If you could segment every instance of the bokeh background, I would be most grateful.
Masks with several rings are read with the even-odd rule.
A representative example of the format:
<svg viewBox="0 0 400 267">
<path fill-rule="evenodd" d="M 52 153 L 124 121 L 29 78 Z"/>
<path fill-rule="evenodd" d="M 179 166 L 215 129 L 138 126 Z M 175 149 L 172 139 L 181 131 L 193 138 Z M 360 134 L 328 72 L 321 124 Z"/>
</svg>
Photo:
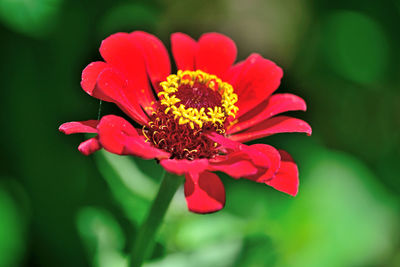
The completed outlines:
<svg viewBox="0 0 400 267">
<path fill-rule="evenodd" d="M 99 102 L 84 93 L 79 86 L 81 71 L 90 62 L 100 59 L 98 48 L 102 40 L 111 34 L 120 31 L 144 30 L 155 34 L 169 47 L 169 37 L 172 32 L 181 31 L 197 38 L 204 32 L 215 31 L 225 33 L 235 41 L 238 47 L 238 59 L 243 61 L 251 52 L 257 52 L 283 66 L 285 74 L 279 92 L 290 92 L 305 98 L 309 111 L 291 114 L 309 121 L 313 128 L 312 138 L 299 134 L 283 134 L 266 138 L 260 141 L 290 151 L 299 165 L 301 182 L 299 196 L 293 198 L 262 185 L 221 175 L 227 191 L 227 207 L 220 212 L 209 215 L 198 215 L 187 212 L 182 192 L 177 193 L 158 236 L 156 248 L 147 266 L 372 266 L 400 266 L 400 177 L 399 173 L 400 153 L 400 2 L 396 0 L 246 0 L 147 0 L 139 1 L 117 0 L 112 1 L 28 0 L 0 0 L 0 48 L 1 54 L 0 77 L 0 263 L 0 267 L 27 266 L 126 266 L 126 257 L 137 229 L 157 189 L 162 170 L 155 162 L 116 156 L 101 151 L 87 158 L 76 150 L 84 135 L 64 136 L 56 130 L 62 122 L 98 118 Z M 111 103 L 102 103 L 101 115 L 119 112 Z"/>
</svg>

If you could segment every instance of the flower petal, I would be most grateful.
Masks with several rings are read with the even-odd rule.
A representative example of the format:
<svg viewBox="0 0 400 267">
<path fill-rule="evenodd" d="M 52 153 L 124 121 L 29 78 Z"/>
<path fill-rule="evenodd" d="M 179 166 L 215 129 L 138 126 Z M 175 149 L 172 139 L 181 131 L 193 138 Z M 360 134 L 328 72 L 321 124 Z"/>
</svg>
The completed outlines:
<svg viewBox="0 0 400 267">
<path fill-rule="evenodd" d="M 135 31 L 130 34 L 134 42 L 138 44 L 143 54 L 146 66 L 147 72 L 153 85 L 153 88 L 158 92 L 160 88 L 159 83 L 165 80 L 171 71 L 171 66 L 169 57 L 168 52 L 164 45 L 158 38 L 151 34 L 145 32 L 139 31 Z"/>
<path fill-rule="evenodd" d="M 225 81 L 232 85 L 236 84 L 238 77 L 239 79 L 239 75 L 241 72 L 245 61 L 241 61 L 231 66 L 222 77 L 224 81 Z"/>
<path fill-rule="evenodd" d="M 125 113 L 131 117 L 136 121 L 141 124 L 145 124 L 149 120 L 139 104 L 140 103 L 138 100 L 130 101 L 124 93 L 128 90 L 127 87 L 128 87 L 127 82 L 116 69 L 112 68 L 107 68 L 100 73 L 97 80 L 97 85 L 93 91 L 92 90 L 92 95 L 97 98 L 117 104 Z"/>
<path fill-rule="evenodd" d="M 99 122 L 98 120 L 88 120 L 86 121 L 80 121 L 68 122 L 63 124 L 59 127 L 59 131 L 65 134 L 70 135 L 68 134 L 83 133 L 97 133 L 97 129 L 96 128 Z"/>
<path fill-rule="evenodd" d="M 92 95 L 92 91 L 93 91 L 96 85 L 97 79 L 99 75 L 105 68 L 109 67 L 107 63 L 99 61 L 97 62 L 93 62 L 91 63 L 83 70 L 81 80 L 81 86 L 84 91 L 90 95 Z"/>
<path fill-rule="evenodd" d="M 267 157 L 263 153 L 256 149 L 250 146 L 245 145 L 239 142 L 234 141 L 227 138 L 221 135 L 215 134 L 217 133 L 213 133 L 208 135 L 208 138 L 221 145 L 222 148 L 226 149 L 231 153 L 235 152 L 239 152 L 241 151 L 247 154 L 250 159 L 256 166 L 263 167 L 269 167 L 268 163 L 269 161 Z"/>
<path fill-rule="evenodd" d="M 253 149 L 255 149 L 262 153 L 268 160 L 264 166 L 259 166 L 258 173 L 250 176 L 244 177 L 245 178 L 258 182 L 262 183 L 270 180 L 275 176 L 279 169 L 281 164 L 281 157 L 279 151 L 273 147 L 265 144 L 256 144 L 249 146 Z"/>
<path fill-rule="evenodd" d="M 210 213 L 215 212 L 223 208 L 225 204 L 225 190 L 223 184 L 219 178 L 216 174 L 210 172 L 204 171 L 205 172 L 188 174 L 184 177 L 186 178 L 184 187 L 185 195 L 188 207 L 189 210 L 196 213 Z"/>
<path fill-rule="evenodd" d="M 236 116 L 237 118 L 243 115 L 247 112 L 255 107 L 267 98 L 279 87 L 281 79 L 283 75 L 282 69 L 272 62 L 257 54 L 251 54 L 243 64 L 240 72 L 237 77 L 236 81 L 233 85 L 236 94 L 238 94 L 238 102 L 235 104 L 238 106 L 239 110 Z"/>
<path fill-rule="evenodd" d="M 204 71 L 208 73 L 216 75 L 221 78 L 228 69 L 234 62 L 236 58 L 237 52 L 236 46 L 234 42 L 229 38 L 223 34 L 215 33 L 207 33 L 202 35 L 198 42 L 198 49 L 196 55 L 196 69 Z"/>
<path fill-rule="evenodd" d="M 131 124 L 121 117 L 113 115 L 107 115 L 102 118 L 98 126 L 99 140 L 100 144 L 108 151 L 115 154 L 126 155 L 132 155 L 141 157 L 145 159 L 150 159 L 155 158 L 159 159 L 168 158 L 170 155 L 166 152 L 156 148 L 145 142 L 143 137 L 138 134 L 137 130 Z"/>
<path fill-rule="evenodd" d="M 83 155 L 87 156 L 101 149 L 101 146 L 97 138 L 95 137 L 96 138 L 91 138 L 83 142 L 79 145 L 78 149 Z"/>
<path fill-rule="evenodd" d="M 117 70 L 111 67 L 105 69 L 99 74 L 97 78 L 96 85 L 90 93 L 90 95 L 96 98 L 109 102 L 113 102 L 117 104 L 126 103 L 125 105 L 129 106 L 130 104 L 126 98 L 124 94 L 124 88 L 127 87 L 127 81 L 123 78 L 121 73 Z"/>
<path fill-rule="evenodd" d="M 143 108 L 149 107 L 154 100 L 154 96 L 150 87 L 146 71 L 146 66 L 143 54 L 139 44 L 135 42 L 131 35 L 126 33 L 116 33 L 103 40 L 100 49 L 100 53 L 107 63 L 119 71 L 126 85 L 123 89 L 125 95 L 129 102 L 132 103 L 137 102 L 141 104 Z"/>
<path fill-rule="evenodd" d="M 279 133 L 294 132 L 303 132 L 308 134 L 306 135 L 311 135 L 312 131 L 311 127 L 304 121 L 299 119 L 285 116 L 278 116 L 266 120 L 238 134 L 233 135 L 228 138 L 232 140 L 240 142 L 245 142 L 264 137 Z"/>
<path fill-rule="evenodd" d="M 171 157 L 169 153 L 162 150 L 156 148 L 152 146 L 148 143 L 143 140 L 143 138 L 133 137 L 128 137 L 125 146 L 125 154 L 136 156 L 140 157 L 144 159 L 153 159 L 155 158 L 159 160 Z"/>
<path fill-rule="evenodd" d="M 232 174 L 234 178 L 242 177 L 259 182 L 264 182 L 274 176 L 278 170 L 280 165 L 280 154 L 274 147 L 264 144 L 257 144 L 249 146 L 228 139 L 215 133 L 207 136 L 212 140 L 230 151 L 232 151 L 225 156 L 226 158 L 239 156 L 239 160 L 243 161 L 248 160 L 256 170 L 252 168 L 245 170 L 241 170 L 237 169 L 238 174 Z M 209 170 L 214 170 L 214 161 L 210 159 L 210 165 Z M 235 172 L 232 170 L 224 170 L 226 172 Z M 225 168 L 229 168 L 228 164 Z M 249 173 L 245 174 L 247 170 Z M 244 163 L 241 163 L 244 167 Z"/>
<path fill-rule="evenodd" d="M 231 139 L 224 136 L 220 135 L 216 133 L 212 133 L 206 136 L 211 139 L 213 141 L 221 145 L 221 146 L 230 150 L 237 151 L 241 151 L 243 148 L 244 150 L 245 145 L 239 142 L 234 141 Z"/>
<path fill-rule="evenodd" d="M 172 53 L 174 57 L 176 65 L 179 70 L 195 70 L 195 57 L 198 47 L 197 42 L 187 35 L 182 33 L 175 33 L 171 35 L 171 45 Z"/>
<path fill-rule="evenodd" d="M 291 94 L 274 94 L 269 98 L 247 113 L 239 118 L 237 123 L 235 124 L 227 130 L 227 134 L 232 134 L 246 129 L 264 120 L 281 113 L 289 111 L 301 110 L 304 111 L 306 110 L 306 105 L 305 101 L 301 98 L 295 95 Z"/>
<path fill-rule="evenodd" d="M 225 173 L 232 177 L 237 179 L 242 177 L 256 174 L 258 172 L 258 168 L 253 164 L 247 154 L 247 153 L 242 152 L 229 153 L 229 154 L 225 156 L 220 156 L 220 157 L 210 161 L 210 165 L 208 170 L 213 171 L 220 171 Z"/>
<path fill-rule="evenodd" d="M 98 126 L 99 140 L 103 147 L 108 151 L 112 153 L 119 154 L 127 154 L 125 149 L 128 137 L 137 137 L 139 136 L 135 128 L 128 122 L 124 119 L 120 117 L 113 115 L 109 115 L 102 117 Z"/>
<path fill-rule="evenodd" d="M 195 171 L 196 172 L 203 172 L 208 166 L 208 160 L 206 159 L 188 160 L 184 159 L 180 160 L 172 159 L 165 159 L 160 161 L 160 163 L 168 172 L 173 173 L 178 175 L 182 175 L 191 172 Z"/>
<path fill-rule="evenodd" d="M 286 151 L 280 150 L 281 160 L 281 165 L 279 171 L 274 178 L 266 182 L 266 184 L 278 190 L 293 196 L 296 196 L 298 192 L 299 183 L 298 170 L 297 166 L 293 159 Z"/>
</svg>

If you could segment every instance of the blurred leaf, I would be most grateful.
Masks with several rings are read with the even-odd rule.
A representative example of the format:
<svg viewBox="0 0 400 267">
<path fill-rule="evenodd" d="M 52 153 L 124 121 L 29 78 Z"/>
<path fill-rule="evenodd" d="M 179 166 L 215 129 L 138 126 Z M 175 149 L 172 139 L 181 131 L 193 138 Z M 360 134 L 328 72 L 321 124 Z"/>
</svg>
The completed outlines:
<svg viewBox="0 0 400 267">
<path fill-rule="evenodd" d="M 152 161 L 146 161 L 129 156 L 119 156 L 102 150 L 96 153 L 95 156 L 99 169 L 109 186 L 116 200 L 120 203 L 126 214 L 131 220 L 137 223 L 141 222 L 146 214 L 151 201 L 154 197 L 157 191 L 157 185 L 152 178 L 142 171 L 138 166 L 143 163 L 145 166 L 152 163 L 152 169 L 154 176 L 158 177 L 161 176 L 162 169 Z"/>
<path fill-rule="evenodd" d="M 19 263 L 25 248 L 25 239 L 24 235 L 25 229 L 25 223 L 16 204 L 10 195 L 4 190 L 3 186 L 0 185 L 0 217 L 1 215 L 0 224 L 0 267 L 18 266 L 18 262 Z"/>
<path fill-rule="evenodd" d="M 154 161 L 148 161 L 140 159 L 136 157 L 128 156 L 122 156 L 110 153 L 103 150 L 99 153 L 107 162 L 114 171 L 116 172 L 117 176 L 125 186 L 135 194 L 143 198 L 150 200 L 154 198 L 156 192 L 155 191 L 157 188 L 157 184 L 153 180 L 151 174 L 158 178 L 162 175 L 162 170 L 160 166 L 156 165 Z M 148 174 L 142 171 L 139 166 L 142 165 L 146 165 L 147 163 L 151 163 L 152 173 Z M 112 179 L 117 179 L 113 177 Z"/>
<path fill-rule="evenodd" d="M 232 266 L 235 260 L 235 256 L 239 251 L 241 247 L 241 242 L 238 240 L 232 240 L 226 241 L 219 242 L 209 246 L 199 249 L 191 253 L 177 253 L 169 255 L 163 259 L 156 261 L 150 262 L 143 265 L 146 267 L 185 267 L 189 266 L 194 267 L 225 267 Z"/>
<path fill-rule="evenodd" d="M 125 239 L 121 229 L 118 223 L 110 213 L 101 209 L 91 207 L 81 208 L 77 218 L 77 223 L 79 232 L 82 237 L 91 258 L 96 266 L 103 267 L 114 266 L 112 267 L 126 266 L 126 259 L 122 252 L 122 250 L 125 244 Z"/>
<path fill-rule="evenodd" d="M 388 41 L 383 30 L 378 23 L 366 15 L 361 13 L 349 11 L 340 11 L 331 15 L 327 20 L 324 31 L 325 37 L 325 53 L 332 67 L 341 75 L 353 81 L 365 84 L 375 83 L 379 82 L 388 66 L 388 58 L 389 50 Z"/>
<path fill-rule="evenodd" d="M 235 261 L 234 267 L 235 266 L 239 267 L 244 266 L 251 266 L 255 267 L 262 266 L 274 266 L 278 256 L 276 249 L 270 238 L 262 235 L 253 235 L 245 238 L 242 252 L 238 256 L 238 257 Z"/>
<path fill-rule="evenodd" d="M 11 28 L 19 32 L 34 36 L 43 36 L 52 29 L 55 25 L 56 16 L 61 5 L 61 0 L 0 0 L 0 19 Z"/>
<path fill-rule="evenodd" d="M 126 3 L 116 6 L 109 10 L 108 14 L 104 18 L 100 26 L 101 31 L 100 36 L 106 36 L 113 33 L 122 31 L 129 32 L 136 30 L 142 30 L 150 32 L 153 32 L 159 20 L 158 15 L 158 10 L 154 8 L 154 6 L 142 3 Z"/>
<path fill-rule="evenodd" d="M 284 254 L 280 261 L 280 266 L 354 266 L 379 263 L 393 244 L 393 236 L 398 233 L 398 227 L 395 223 L 396 208 L 391 199 L 376 181 L 376 179 L 364 165 L 354 158 L 344 154 L 320 151 L 310 156 L 308 165 L 304 167 L 303 177 L 307 176 L 301 184 L 300 193 L 288 212 L 282 216 L 279 222 L 279 226 L 274 228 L 273 237 Z"/>
<path fill-rule="evenodd" d="M 175 245 L 185 250 L 193 250 L 217 243 L 222 240 L 238 239 L 242 238 L 244 226 L 243 221 L 233 216 L 228 213 L 220 212 L 221 213 L 209 214 L 205 216 L 193 214 L 188 214 L 183 218 L 178 218 L 181 223 L 177 221 L 174 225 L 178 229 L 175 238 Z"/>
</svg>

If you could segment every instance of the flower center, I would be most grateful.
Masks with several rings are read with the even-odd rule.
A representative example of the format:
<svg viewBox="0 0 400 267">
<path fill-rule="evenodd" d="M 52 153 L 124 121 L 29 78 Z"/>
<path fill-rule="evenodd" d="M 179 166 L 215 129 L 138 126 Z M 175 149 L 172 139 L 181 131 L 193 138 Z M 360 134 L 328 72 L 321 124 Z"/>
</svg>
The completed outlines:
<svg viewBox="0 0 400 267">
<path fill-rule="evenodd" d="M 180 102 L 187 108 L 195 108 L 199 110 L 203 107 L 206 109 L 211 108 L 212 110 L 215 106 L 219 106 L 221 104 L 222 96 L 217 92 L 213 90 L 204 84 L 198 82 L 194 82 L 192 87 L 190 84 L 183 84 L 179 86 L 178 90 L 175 94 L 176 97 L 181 100 Z"/>
<path fill-rule="evenodd" d="M 160 104 L 165 107 L 166 114 L 171 111 L 175 119 L 179 119 L 179 124 L 184 124 L 188 123 L 193 130 L 195 124 L 202 127 L 204 123 L 211 122 L 219 126 L 223 125 L 227 117 L 232 116 L 234 117 L 238 109 L 234 104 L 237 102 L 237 95 L 233 92 L 233 88 L 230 84 L 221 81 L 217 76 L 208 74 L 200 70 L 194 71 L 183 71 L 179 70 L 177 75 L 171 75 L 167 77 L 166 81 L 159 83 L 164 90 L 157 95 L 160 97 Z"/>
<path fill-rule="evenodd" d="M 217 144 L 207 138 L 205 134 L 215 132 L 222 134 L 225 132 L 225 125 L 229 117 L 234 118 L 238 109 L 235 105 L 238 98 L 230 84 L 221 81 L 217 76 L 209 74 L 199 70 L 195 71 L 185 71 L 179 70 L 177 74 L 173 74 L 167 77 L 166 80 L 160 83 L 163 90 L 158 94 L 160 99 L 156 104 L 155 110 L 151 117 L 151 122 L 143 128 L 143 132 L 148 142 L 152 142 L 155 147 L 162 149 L 172 154 L 171 158 L 192 160 L 198 158 L 211 158 L 218 154 L 217 148 Z"/>
</svg>

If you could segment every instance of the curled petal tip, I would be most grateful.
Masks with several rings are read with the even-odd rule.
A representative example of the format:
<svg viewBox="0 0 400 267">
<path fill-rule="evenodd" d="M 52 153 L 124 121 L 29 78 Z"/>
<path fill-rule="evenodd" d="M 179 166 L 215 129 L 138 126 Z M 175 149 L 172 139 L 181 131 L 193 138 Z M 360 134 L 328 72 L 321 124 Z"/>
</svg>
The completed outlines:
<svg viewBox="0 0 400 267">
<path fill-rule="evenodd" d="M 100 144 L 97 137 L 95 138 L 91 138 L 83 142 L 79 145 L 78 149 L 83 155 L 87 156 L 101 149 L 101 145 Z"/>
<path fill-rule="evenodd" d="M 77 121 L 64 123 L 59 127 L 59 131 L 65 134 L 70 135 L 68 134 L 83 133 L 97 133 L 97 129 L 96 129 L 98 122 L 97 120 L 89 120 L 85 121 Z"/>
<path fill-rule="evenodd" d="M 312 135 L 312 130 L 311 126 L 307 123 L 306 123 L 308 127 L 308 129 L 306 133 L 309 137 L 310 136 Z"/>
<path fill-rule="evenodd" d="M 63 124 L 59 126 L 58 131 L 63 132 L 61 133 L 67 134 L 65 132 L 65 128 L 64 124 Z"/>
</svg>

